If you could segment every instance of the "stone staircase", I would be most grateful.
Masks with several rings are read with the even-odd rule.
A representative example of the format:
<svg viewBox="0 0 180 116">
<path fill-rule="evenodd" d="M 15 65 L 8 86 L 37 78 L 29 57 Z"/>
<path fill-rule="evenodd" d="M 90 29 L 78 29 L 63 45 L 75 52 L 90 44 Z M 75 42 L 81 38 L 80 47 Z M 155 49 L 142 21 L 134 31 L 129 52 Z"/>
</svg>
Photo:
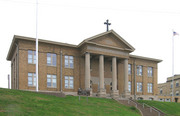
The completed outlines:
<svg viewBox="0 0 180 116">
<path fill-rule="evenodd" d="M 124 105 L 129 106 L 133 106 L 137 108 L 141 113 L 142 116 L 165 116 L 165 113 L 164 113 L 156 108 L 148 106 L 149 105 L 141 104 L 137 103 L 136 101 L 124 99 L 115 99 L 115 100 Z"/>
</svg>

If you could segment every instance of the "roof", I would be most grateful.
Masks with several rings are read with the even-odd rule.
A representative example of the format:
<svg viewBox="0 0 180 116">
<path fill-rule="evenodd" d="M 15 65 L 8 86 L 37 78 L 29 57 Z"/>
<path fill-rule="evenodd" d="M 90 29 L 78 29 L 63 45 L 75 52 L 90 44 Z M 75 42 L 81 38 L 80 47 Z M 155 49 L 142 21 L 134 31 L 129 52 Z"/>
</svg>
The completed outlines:
<svg viewBox="0 0 180 116">
<path fill-rule="evenodd" d="M 14 35 L 10 48 L 6 59 L 9 60 L 11 60 L 11 58 L 16 47 L 16 44 L 18 40 L 25 40 L 32 41 L 36 41 L 36 39 L 31 37 L 20 36 L 18 35 Z M 48 40 L 38 39 L 39 42 L 51 44 L 57 45 L 61 45 L 64 46 L 77 48 L 77 45 L 69 44 L 66 43 L 56 42 Z"/>
<path fill-rule="evenodd" d="M 91 37 L 86 39 L 79 44 L 80 45 L 75 45 L 66 43 L 58 42 L 50 41 L 48 40 L 38 39 L 39 42 L 51 44 L 65 46 L 74 48 L 78 48 L 82 46 L 83 44 L 88 43 L 93 43 L 89 41 L 92 40 L 110 33 L 114 35 L 116 37 L 123 42 L 124 42 L 124 44 L 128 46 L 131 49 L 125 49 L 131 52 L 135 50 L 136 49 L 132 46 L 120 36 L 114 31 L 112 30 L 109 31 L 105 32 Z M 18 41 L 19 40 L 35 41 L 36 41 L 36 39 L 31 37 L 22 36 L 16 35 L 14 35 L 9 51 L 6 59 L 8 60 L 12 60 L 11 59 L 16 48 L 16 44 Z M 152 58 L 140 56 L 132 55 L 129 56 L 132 58 L 134 58 L 148 60 L 158 62 L 158 63 L 162 61 L 162 60 Z"/>
<path fill-rule="evenodd" d="M 131 49 L 127 49 L 132 52 L 136 49 L 126 41 L 119 35 L 113 30 L 111 30 L 106 32 L 105 32 L 91 37 L 86 39 L 79 44 L 78 47 L 79 47 L 86 43 L 91 43 L 89 41 L 97 38 L 111 33 L 112 34 L 120 40 Z"/>
<path fill-rule="evenodd" d="M 146 57 L 134 55 L 130 55 L 131 58 L 134 58 L 147 60 L 154 61 L 159 63 L 163 61 L 162 60 L 153 58 Z"/>
</svg>

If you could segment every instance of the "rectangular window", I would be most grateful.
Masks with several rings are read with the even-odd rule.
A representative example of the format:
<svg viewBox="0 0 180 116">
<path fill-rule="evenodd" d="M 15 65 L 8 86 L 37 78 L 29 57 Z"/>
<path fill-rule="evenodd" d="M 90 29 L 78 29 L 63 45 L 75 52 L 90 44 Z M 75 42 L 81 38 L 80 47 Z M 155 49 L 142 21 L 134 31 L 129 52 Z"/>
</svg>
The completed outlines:
<svg viewBox="0 0 180 116">
<path fill-rule="evenodd" d="M 148 77 L 152 77 L 153 75 L 153 68 L 152 67 L 148 67 L 148 71 L 147 69 L 148 73 Z"/>
<path fill-rule="evenodd" d="M 70 76 L 65 76 L 65 88 L 68 89 L 73 89 L 74 87 L 74 77 Z"/>
<path fill-rule="evenodd" d="M 128 65 L 128 74 L 131 75 L 131 66 L 133 65 L 129 64 Z"/>
<path fill-rule="evenodd" d="M 171 81 L 171 88 L 173 88 L 173 83 Z"/>
<path fill-rule="evenodd" d="M 148 83 L 148 86 L 147 87 L 148 93 L 152 93 L 153 92 L 152 83 Z"/>
<path fill-rule="evenodd" d="M 69 56 L 65 55 L 65 68 L 74 68 L 74 60 L 73 56 Z"/>
<path fill-rule="evenodd" d="M 31 64 L 36 64 L 36 51 L 28 50 L 28 63 Z"/>
<path fill-rule="evenodd" d="M 163 92 L 162 88 L 161 90 L 160 88 L 160 94 L 164 93 Z"/>
<path fill-rule="evenodd" d="M 56 87 L 57 83 L 56 79 L 56 75 L 51 75 L 47 74 L 47 87 L 57 88 Z"/>
<path fill-rule="evenodd" d="M 142 84 L 143 83 L 139 82 L 137 84 L 137 92 L 142 92 Z"/>
<path fill-rule="evenodd" d="M 142 76 L 142 66 L 140 65 L 138 66 L 137 67 L 137 74 L 138 76 Z"/>
<path fill-rule="evenodd" d="M 56 54 L 51 53 L 47 53 L 47 65 L 50 66 L 56 66 Z"/>
<path fill-rule="evenodd" d="M 128 89 L 130 93 L 131 91 L 131 82 L 129 80 L 128 85 Z"/>
<path fill-rule="evenodd" d="M 179 81 L 176 81 L 176 87 L 179 87 Z"/>
<path fill-rule="evenodd" d="M 36 74 L 34 73 L 28 73 L 28 86 L 36 86 Z"/>
</svg>

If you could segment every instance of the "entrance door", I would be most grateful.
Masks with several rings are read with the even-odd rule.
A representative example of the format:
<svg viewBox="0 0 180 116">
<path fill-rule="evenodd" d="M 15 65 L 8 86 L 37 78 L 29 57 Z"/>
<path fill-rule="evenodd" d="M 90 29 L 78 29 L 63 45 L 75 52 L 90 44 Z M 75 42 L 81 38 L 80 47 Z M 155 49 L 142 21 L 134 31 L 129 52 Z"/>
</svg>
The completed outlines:
<svg viewBox="0 0 180 116">
<path fill-rule="evenodd" d="M 175 102 L 177 103 L 178 102 L 178 98 L 175 98 Z"/>
</svg>

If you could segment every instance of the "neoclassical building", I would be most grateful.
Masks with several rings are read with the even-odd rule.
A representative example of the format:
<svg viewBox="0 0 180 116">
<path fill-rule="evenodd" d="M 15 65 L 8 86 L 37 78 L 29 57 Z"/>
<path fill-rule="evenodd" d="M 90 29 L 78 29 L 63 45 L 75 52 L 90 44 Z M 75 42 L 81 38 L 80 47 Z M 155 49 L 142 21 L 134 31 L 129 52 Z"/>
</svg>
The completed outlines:
<svg viewBox="0 0 180 116">
<path fill-rule="evenodd" d="M 108 96 L 115 97 L 134 98 L 134 94 L 138 99 L 157 99 L 157 82 L 158 64 L 161 60 L 139 56 L 129 54 L 135 50 L 133 46 L 132 46 L 114 31 L 111 30 L 106 32 L 99 34 L 84 40 L 78 45 L 74 45 L 63 43 L 39 39 L 39 52 L 38 50 L 39 62 L 38 66 L 39 68 L 39 84 L 39 91 L 46 91 L 63 92 L 66 94 L 71 94 L 76 95 L 79 88 L 90 90 L 92 96 L 106 97 Z M 13 89 L 30 90 L 35 90 L 36 80 L 35 66 L 36 62 L 35 43 L 35 38 L 20 36 L 15 35 L 13 39 L 7 56 L 7 60 L 11 62 L 11 83 Z"/>
</svg>

